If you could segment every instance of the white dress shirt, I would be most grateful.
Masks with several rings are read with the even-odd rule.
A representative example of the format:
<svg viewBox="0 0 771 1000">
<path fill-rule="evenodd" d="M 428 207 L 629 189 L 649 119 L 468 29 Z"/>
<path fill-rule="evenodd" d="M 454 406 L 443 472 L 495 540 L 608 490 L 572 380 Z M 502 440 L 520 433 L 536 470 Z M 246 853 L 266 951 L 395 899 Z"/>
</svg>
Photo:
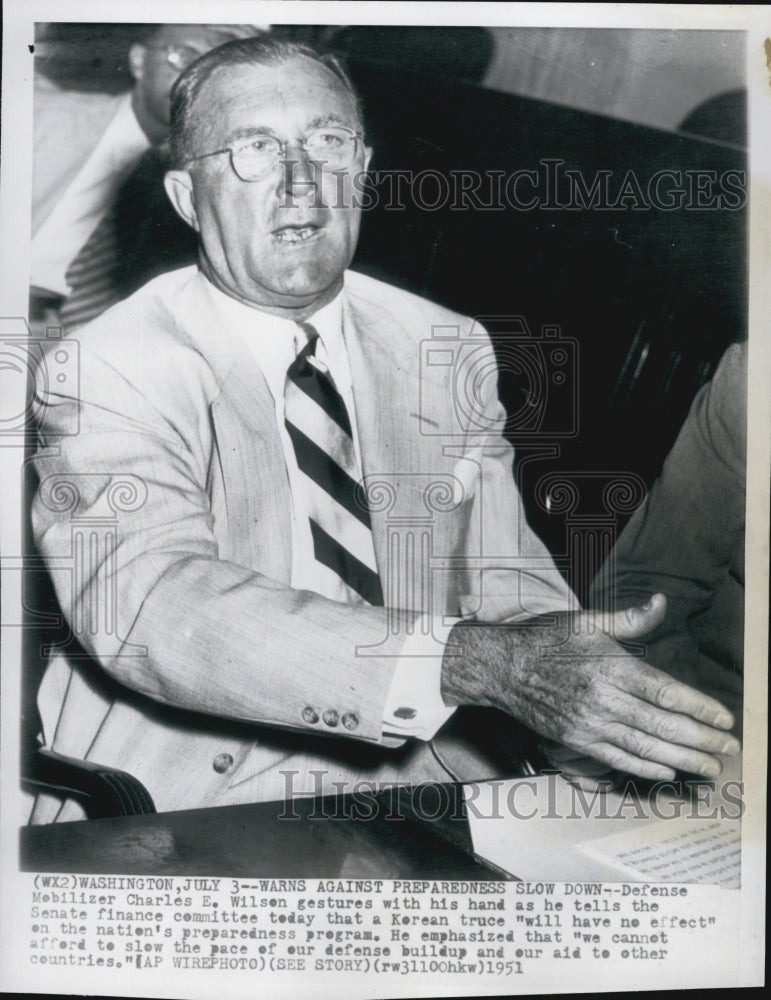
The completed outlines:
<svg viewBox="0 0 771 1000">
<path fill-rule="evenodd" d="M 71 291 L 65 277 L 68 268 L 110 207 L 123 182 L 144 152 L 150 147 L 150 141 L 140 127 L 131 105 L 131 95 L 127 94 L 93 151 L 64 192 L 53 210 L 32 239 L 31 250 L 31 286 L 66 296 Z"/>
<path fill-rule="evenodd" d="M 207 288 L 226 328 L 241 340 L 262 371 L 274 401 L 277 427 L 281 441 L 292 501 L 292 536 L 291 585 L 297 589 L 310 590 L 336 600 L 345 600 L 345 591 L 338 578 L 315 560 L 304 482 L 284 420 L 284 397 L 287 370 L 307 341 L 303 330 L 292 321 L 256 310 L 234 299 L 207 283 Z M 455 710 L 446 706 L 441 697 L 441 668 L 445 641 L 451 626 L 439 617 L 429 623 L 418 623 L 403 646 L 386 704 L 383 725 L 384 735 L 429 740 Z M 362 468 L 352 383 L 345 338 L 356 334 L 344 328 L 343 291 L 335 299 L 307 320 L 320 335 L 315 354 L 326 367 L 345 403 L 351 424 L 357 461 Z"/>
</svg>

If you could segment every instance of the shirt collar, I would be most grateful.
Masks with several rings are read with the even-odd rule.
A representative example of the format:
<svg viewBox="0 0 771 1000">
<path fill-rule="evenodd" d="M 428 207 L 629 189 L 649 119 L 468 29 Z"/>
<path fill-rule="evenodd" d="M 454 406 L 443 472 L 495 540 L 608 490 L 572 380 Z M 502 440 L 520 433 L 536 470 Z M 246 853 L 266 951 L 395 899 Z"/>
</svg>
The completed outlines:
<svg viewBox="0 0 771 1000">
<path fill-rule="evenodd" d="M 304 331 L 293 321 L 261 311 L 229 296 L 205 278 L 204 284 L 217 315 L 222 316 L 227 331 L 220 335 L 236 337 L 258 364 L 274 397 L 283 397 L 287 369 L 306 342 Z M 306 320 L 319 333 L 320 343 L 316 353 L 326 364 L 335 381 L 348 379 L 348 365 L 343 330 L 343 290 L 335 298 Z"/>
<path fill-rule="evenodd" d="M 345 357 L 345 348 L 343 328 L 342 290 L 333 300 L 306 320 L 305 322 L 314 328 L 319 335 L 320 344 L 316 350 L 316 356 L 325 363 L 333 378 L 342 371 Z M 298 350 L 304 346 L 304 334 L 298 327 L 299 336 L 297 344 Z"/>
</svg>

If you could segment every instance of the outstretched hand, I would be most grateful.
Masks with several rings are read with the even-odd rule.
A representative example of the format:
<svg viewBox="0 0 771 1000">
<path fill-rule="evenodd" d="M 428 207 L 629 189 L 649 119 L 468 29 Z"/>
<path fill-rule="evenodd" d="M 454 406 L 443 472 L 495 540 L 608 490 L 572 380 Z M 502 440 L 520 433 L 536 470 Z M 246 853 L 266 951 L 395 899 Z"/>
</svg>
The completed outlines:
<svg viewBox="0 0 771 1000">
<path fill-rule="evenodd" d="M 661 623 L 666 613 L 666 599 L 659 593 L 644 607 L 616 612 L 602 620 L 595 612 L 566 612 L 506 625 L 460 623 L 453 628 L 443 664 L 442 691 L 446 704 L 485 704 L 500 708 L 542 736 L 610 768 L 654 780 L 671 780 L 679 770 L 715 778 L 721 770 L 717 755 L 738 753 L 740 743 L 726 731 L 733 726 L 734 718 L 719 702 L 680 682 L 628 652 L 618 641 L 641 640 Z"/>
</svg>

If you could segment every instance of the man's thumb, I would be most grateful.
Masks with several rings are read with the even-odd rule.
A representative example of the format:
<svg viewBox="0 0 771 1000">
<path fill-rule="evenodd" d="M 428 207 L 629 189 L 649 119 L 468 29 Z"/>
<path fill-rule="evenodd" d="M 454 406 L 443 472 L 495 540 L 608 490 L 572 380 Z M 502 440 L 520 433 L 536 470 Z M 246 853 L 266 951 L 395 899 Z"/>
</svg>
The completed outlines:
<svg viewBox="0 0 771 1000">
<path fill-rule="evenodd" d="M 667 607 L 667 601 L 664 594 L 658 593 L 652 596 L 647 603 L 641 606 L 631 607 L 615 612 L 611 618 L 611 627 L 608 631 L 618 640 L 625 641 L 641 638 L 649 634 L 662 623 L 666 615 Z"/>
</svg>

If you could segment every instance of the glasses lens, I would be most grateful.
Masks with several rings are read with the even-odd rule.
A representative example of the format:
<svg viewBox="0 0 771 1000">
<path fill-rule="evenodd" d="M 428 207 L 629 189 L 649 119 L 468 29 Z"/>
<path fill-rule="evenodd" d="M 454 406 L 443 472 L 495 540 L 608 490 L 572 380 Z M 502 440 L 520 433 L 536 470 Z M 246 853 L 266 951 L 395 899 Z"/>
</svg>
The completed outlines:
<svg viewBox="0 0 771 1000">
<path fill-rule="evenodd" d="M 304 144 L 307 155 L 312 159 L 328 169 L 340 169 L 350 165 L 355 155 L 357 138 L 355 134 L 343 128 L 325 127 L 309 132 Z"/>
<path fill-rule="evenodd" d="M 194 49 L 186 46 L 168 46 L 166 50 L 167 54 L 167 60 L 171 66 L 181 71 L 185 69 L 193 63 L 201 54 L 201 53 Z"/>
<path fill-rule="evenodd" d="M 270 136 L 258 136 L 252 137 L 240 144 L 233 147 L 231 154 L 233 168 L 240 178 L 245 181 L 253 181 L 269 174 L 278 161 L 281 150 L 281 145 L 278 140 Z"/>
<path fill-rule="evenodd" d="M 318 163 L 322 170 L 344 169 L 350 166 L 355 156 L 357 137 L 355 133 L 344 128 L 327 127 L 314 130 L 308 135 L 302 144 L 309 159 Z M 276 137 L 260 135 L 251 137 L 232 147 L 231 158 L 233 168 L 238 176 L 245 181 L 254 181 L 269 175 L 282 157 L 283 144 Z M 291 162 L 291 155 L 286 152 L 287 162 Z"/>
</svg>

